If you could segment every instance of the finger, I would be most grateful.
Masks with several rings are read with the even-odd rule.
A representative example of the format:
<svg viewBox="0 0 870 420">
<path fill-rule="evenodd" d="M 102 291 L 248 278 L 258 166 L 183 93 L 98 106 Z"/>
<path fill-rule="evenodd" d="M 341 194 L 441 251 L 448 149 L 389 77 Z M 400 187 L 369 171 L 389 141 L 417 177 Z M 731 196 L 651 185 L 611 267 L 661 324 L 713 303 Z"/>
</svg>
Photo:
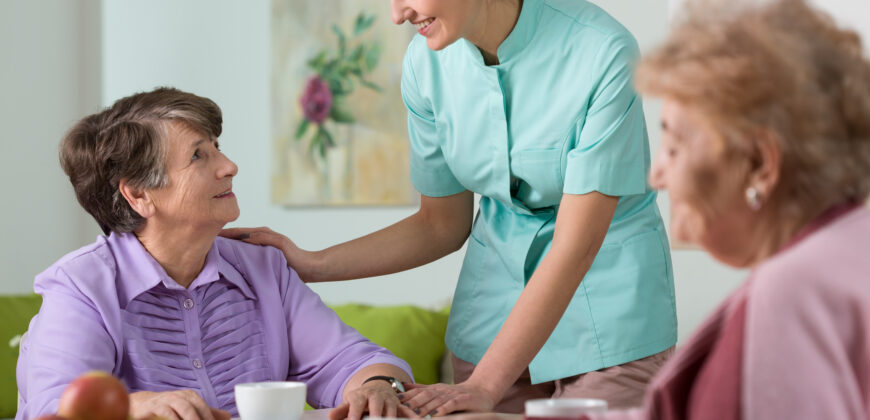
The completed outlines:
<svg viewBox="0 0 870 420">
<path fill-rule="evenodd" d="M 227 411 L 210 407 L 210 409 L 211 413 L 216 420 L 231 420 L 232 417 L 230 413 Z"/>
<path fill-rule="evenodd" d="M 180 397 L 172 400 L 170 406 L 177 415 L 181 420 L 201 420 L 199 415 L 196 409 L 185 399 Z"/>
<path fill-rule="evenodd" d="M 263 228 L 266 230 L 251 232 L 249 237 L 243 240 L 246 242 L 254 244 L 274 247 L 286 252 L 288 250 L 286 249 L 295 247 L 295 244 L 288 238 L 284 235 L 277 233 L 266 228 Z"/>
<path fill-rule="evenodd" d="M 415 411 L 416 413 L 421 415 L 425 415 L 427 413 L 421 411 L 421 407 L 425 405 L 431 401 L 440 394 L 433 392 L 433 390 L 428 389 L 426 390 L 422 390 L 411 398 L 406 398 L 403 403 L 408 407 Z"/>
<path fill-rule="evenodd" d="M 397 408 L 399 404 L 398 400 L 390 398 L 385 401 L 384 406 L 384 416 L 393 418 L 397 417 Z"/>
<path fill-rule="evenodd" d="M 342 420 L 346 418 L 348 414 L 349 405 L 346 401 L 329 412 L 329 420 Z"/>
<path fill-rule="evenodd" d="M 404 417 L 413 418 L 419 418 L 420 416 L 412 410 L 406 406 L 403 405 L 399 405 L 398 408 L 399 414 Z"/>
<path fill-rule="evenodd" d="M 401 394 L 397 394 L 401 397 L 399 398 L 403 401 L 406 401 L 414 397 L 424 390 L 421 388 L 416 388 L 418 389 L 408 390 Z"/>
<path fill-rule="evenodd" d="M 417 389 L 423 389 L 430 386 L 432 385 L 428 385 L 413 383 L 405 383 L 403 382 L 404 387 L 406 391 Z"/>
<path fill-rule="evenodd" d="M 156 415 L 161 418 L 169 420 L 181 420 L 175 412 L 170 406 L 166 405 L 162 405 L 152 410 L 152 413 Z"/>
<path fill-rule="evenodd" d="M 448 400 L 443 404 L 439 407 L 436 407 L 431 415 L 434 416 L 441 416 L 449 414 L 458 411 L 463 411 L 467 410 L 470 411 L 470 407 L 463 407 L 458 399 L 454 398 Z"/>
<path fill-rule="evenodd" d="M 257 245 L 270 246 L 280 249 L 281 242 L 279 237 L 278 237 L 273 234 L 262 232 L 252 232 L 248 237 L 241 239 L 245 242 Z"/>
<path fill-rule="evenodd" d="M 438 395 L 429 401 L 425 404 L 419 407 L 419 413 L 423 416 L 427 415 L 434 416 L 439 412 L 438 409 L 448 401 L 448 397 L 442 395 Z"/>
<path fill-rule="evenodd" d="M 360 420 L 364 411 L 366 407 L 367 399 L 361 397 L 357 398 L 353 398 L 349 403 L 349 408 L 347 418 L 349 420 Z"/>
<path fill-rule="evenodd" d="M 187 390 L 183 393 L 184 397 L 196 411 L 198 416 L 199 420 L 215 420 L 211 409 L 208 405 L 196 391 L 191 390 Z"/>
<path fill-rule="evenodd" d="M 378 393 L 376 393 L 368 397 L 368 408 L 369 416 L 376 417 L 383 417 L 384 400 L 382 396 Z"/>
<path fill-rule="evenodd" d="M 245 235 L 249 235 L 253 232 L 259 228 L 227 228 L 220 231 L 219 234 L 221 236 L 234 239 L 239 239 L 240 236 Z"/>
<path fill-rule="evenodd" d="M 437 408 L 437 413 L 432 416 L 436 415 L 440 416 L 449 414 L 457 411 L 478 412 L 486 411 L 488 410 L 482 409 L 480 405 L 475 403 L 475 400 L 471 394 L 461 394 L 448 399 L 441 407 Z"/>
</svg>

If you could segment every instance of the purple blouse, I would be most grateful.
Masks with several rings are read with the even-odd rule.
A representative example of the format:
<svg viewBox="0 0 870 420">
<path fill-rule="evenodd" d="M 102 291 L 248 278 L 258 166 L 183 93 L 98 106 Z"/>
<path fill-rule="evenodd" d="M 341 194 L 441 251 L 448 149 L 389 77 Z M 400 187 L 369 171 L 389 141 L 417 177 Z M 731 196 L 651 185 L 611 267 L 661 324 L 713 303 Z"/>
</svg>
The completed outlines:
<svg viewBox="0 0 870 420">
<path fill-rule="evenodd" d="M 100 237 L 97 242 L 67 255 L 36 277 L 34 288 L 43 298 L 43 305 L 30 324 L 16 369 L 20 401 L 16 419 L 28 419 L 56 411 L 63 388 L 79 375 L 90 370 L 109 371 L 124 382 L 130 392 L 193 389 L 211 406 L 222 408 L 236 415 L 234 384 L 247 382 L 292 380 L 308 383 L 308 402 L 317 408 L 340 405 L 345 382 L 361 368 L 376 363 L 390 363 L 411 374 L 409 366 L 385 349 L 375 345 L 340 320 L 298 277 L 278 250 L 217 237 L 200 273 L 187 290 L 174 282 L 132 234 L 111 234 L 108 238 Z"/>
</svg>

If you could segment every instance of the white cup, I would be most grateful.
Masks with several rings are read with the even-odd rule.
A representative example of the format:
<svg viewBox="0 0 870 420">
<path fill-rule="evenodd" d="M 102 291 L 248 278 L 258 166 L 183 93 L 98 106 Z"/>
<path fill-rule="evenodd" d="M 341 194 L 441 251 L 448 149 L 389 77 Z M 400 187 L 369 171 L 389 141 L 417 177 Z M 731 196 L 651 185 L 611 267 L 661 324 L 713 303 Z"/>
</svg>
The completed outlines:
<svg viewBox="0 0 870 420">
<path fill-rule="evenodd" d="M 584 415 L 591 414 L 604 414 L 607 410 L 607 401 L 599 399 L 571 398 L 561 398 L 557 399 L 539 399 L 529 400 L 525 402 L 525 415 L 526 419 L 577 419 Z"/>
<path fill-rule="evenodd" d="M 297 420 L 301 417 L 306 399 L 306 385 L 302 382 L 259 382 L 257 383 L 245 383 L 235 385 L 235 395 L 237 409 L 242 420 Z"/>
</svg>

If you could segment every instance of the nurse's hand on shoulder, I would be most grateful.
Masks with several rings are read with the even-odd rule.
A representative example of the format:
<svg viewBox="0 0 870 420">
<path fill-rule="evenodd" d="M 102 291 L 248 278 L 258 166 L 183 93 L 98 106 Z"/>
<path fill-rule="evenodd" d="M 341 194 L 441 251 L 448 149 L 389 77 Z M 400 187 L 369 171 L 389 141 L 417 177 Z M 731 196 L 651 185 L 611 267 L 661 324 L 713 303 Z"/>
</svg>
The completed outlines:
<svg viewBox="0 0 870 420">
<path fill-rule="evenodd" d="M 240 240 L 252 244 L 275 247 L 282 251 L 289 265 L 299 272 L 301 266 L 306 266 L 306 258 L 309 253 L 296 246 L 294 242 L 287 237 L 274 231 L 267 227 L 260 227 L 256 228 L 230 228 L 222 230 L 219 235 L 227 238 Z"/>
<path fill-rule="evenodd" d="M 491 412 L 495 404 L 492 397 L 483 390 L 471 385 L 466 382 L 454 385 L 440 384 L 427 385 L 411 384 L 406 385 L 407 390 L 403 395 L 403 404 L 422 416 L 442 416 L 454 412 L 462 411 L 471 412 Z"/>
</svg>

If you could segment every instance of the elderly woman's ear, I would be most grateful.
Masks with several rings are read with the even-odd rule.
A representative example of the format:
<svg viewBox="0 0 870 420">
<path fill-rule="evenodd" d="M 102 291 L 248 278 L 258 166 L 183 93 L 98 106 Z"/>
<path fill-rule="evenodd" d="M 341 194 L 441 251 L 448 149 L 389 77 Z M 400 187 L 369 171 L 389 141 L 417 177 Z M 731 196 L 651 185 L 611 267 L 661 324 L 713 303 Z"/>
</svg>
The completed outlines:
<svg viewBox="0 0 870 420">
<path fill-rule="evenodd" d="M 145 190 L 141 188 L 131 186 L 126 178 L 122 178 L 119 183 L 119 190 L 132 209 L 142 217 L 147 219 L 153 216 L 156 210 L 153 202 Z"/>
<path fill-rule="evenodd" d="M 768 130 L 759 130 L 752 142 L 753 146 L 751 152 L 751 163 L 746 192 L 747 199 L 752 207 L 758 206 L 755 210 L 759 209 L 762 204 L 772 193 L 778 182 L 781 171 L 782 153 L 781 145 L 775 134 Z"/>
</svg>

